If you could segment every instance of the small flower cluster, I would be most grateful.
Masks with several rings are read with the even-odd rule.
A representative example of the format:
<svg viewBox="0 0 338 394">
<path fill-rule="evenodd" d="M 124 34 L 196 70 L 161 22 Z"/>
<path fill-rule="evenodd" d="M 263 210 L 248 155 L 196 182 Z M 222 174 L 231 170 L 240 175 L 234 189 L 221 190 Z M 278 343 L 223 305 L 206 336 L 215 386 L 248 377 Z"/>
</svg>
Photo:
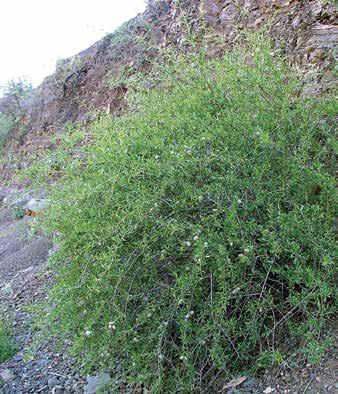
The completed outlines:
<svg viewBox="0 0 338 394">
<path fill-rule="evenodd" d="M 190 311 L 186 314 L 185 318 L 187 319 L 189 319 L 194 315 L 194 311 Z"/>
</svg>

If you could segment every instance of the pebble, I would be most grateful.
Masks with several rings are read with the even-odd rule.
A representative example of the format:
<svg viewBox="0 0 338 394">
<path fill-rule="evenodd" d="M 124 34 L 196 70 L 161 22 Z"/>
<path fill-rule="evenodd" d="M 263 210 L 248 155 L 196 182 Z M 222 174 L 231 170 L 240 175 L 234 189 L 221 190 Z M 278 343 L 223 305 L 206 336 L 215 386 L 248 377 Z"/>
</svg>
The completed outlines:
<svg viewBox="0 0 338 394">
<path fill-rule="evenodd" d="M 250 378 L 248 379 L 243 383 L 243 387 L 248 388 L 253 387 L 257 384 L 257 380 L 254 378 Z"/>
<path fill-rule="evenodd" d="M 110 380 L 110 378 L 109 374 L 105 373 L 100 373 L 100 374 L 93 376 L 88 376 L 87 379 L 87 384 L 84 388 L 84 394 L 95 394 L 109 384 Z"/>
<path fill-rule="evenodd" d="M 54 377 L 51 377 L 50 379 L 49 377 L 47 382 L 49 387 L 53 388 L 53 387 L 58 385 L 59 383 L 59 382 L 58 378 Z"/>
<path fill-rule="evenodd" d="M 22 359 L 22 353 L 17 353 L 13 358 L 14 361 L 16 362 L 20 362 Z"/>
<path fill-rule="evenodd" d="M 6 382 L 7 382 L 13 379 L 14 377 L 13 373 L 8 369 L 7 369 L 0 371 L 0 376 L 3 381 Z"/>
</svg>

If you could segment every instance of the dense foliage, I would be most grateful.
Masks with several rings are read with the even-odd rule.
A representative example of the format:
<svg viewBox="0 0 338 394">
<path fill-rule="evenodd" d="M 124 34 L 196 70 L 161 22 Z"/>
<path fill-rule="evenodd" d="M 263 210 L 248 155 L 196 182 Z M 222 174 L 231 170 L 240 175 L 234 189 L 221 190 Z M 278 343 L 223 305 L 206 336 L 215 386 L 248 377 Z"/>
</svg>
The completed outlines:
<svg viewBox="0 0 338 394">
<path fill-rule="evenodd" d="M 192 392 L 200 390 L 211 392 L 216 389 L 224 377 L 247 368 L 258 369 L 282 360 L 287 351 L 302 338 L 303 352 L 318 353 L 320 331 L 334 307 L 334 239 L 335 191 L 332 171 L 334 143 L 333 132 L 334 100 L 326 96 L 320 99 L 300 97 L 297 77 L 263 38 L 250 41 L 246 50 L 236 49 L 220 59 L 209 60 L 202 54 L 177 57 L 159 73 L 160 66 L 154 72 L 158 88 L 147 89 L 152 83 L 144 83 L 130 99 L 131 111 L 122 117 L 113 119 L 103 116 L 92 125 L 94 141 L 80 161 L 70 158 L 65 177 L 53 190 L 53 205 L 46 218 L 46 225 L 56 232 L 60 250 L 53 256 L 57 270 L 56 285 L 50 294 L 48 319 L 56 329 L 74 341 L 74 350 L 85 357 L 88 365 L 110 367 L 118 365 L 125 382 L 142 384 L 153 392 Z"/>
</svg>

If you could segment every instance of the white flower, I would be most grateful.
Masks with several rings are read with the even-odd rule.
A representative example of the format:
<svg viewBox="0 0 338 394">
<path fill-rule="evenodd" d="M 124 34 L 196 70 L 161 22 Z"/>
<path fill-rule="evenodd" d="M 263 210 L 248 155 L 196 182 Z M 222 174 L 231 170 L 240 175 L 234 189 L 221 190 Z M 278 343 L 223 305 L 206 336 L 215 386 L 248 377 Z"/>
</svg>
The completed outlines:
<svg viewBox="0 0 338 394">
<path fill-rule="evenodd" d="M 134 337 L 133 340 L 133 342 L 136 342 L 134 343 L 138 342 L 138 338 L 136 337 Z"/>
<path fill-rule="evenodd" d="M 275 389 L 270 387 L 270 386 L 266 388 L 263 392 L 265 394 L 269 394 L 275 391 Z"/>
<path fill-rule="evenodd" d="M 240 200 L 239 198 L 237 201 L 238 204 L 241 204 L 242 202 L 241 198 Z"/>
<path fill-rule="evenodd" d="M 185 318 L 188 319 L 192 316 L 194 315 L 194 311 L 190 311 L 186 314 Z"/>
<path fill-rule="evenodd" d="M 195 240 L 193 241 L 197 241 L 199 238 L 199 236 L 195 235 L 193 239 Z"/>
<path fill-rule="evenodd" d="M 116 331 L 116 326 L 115 326 L 114 322 L 110 322 L 109 321 L 108 326 L 109 329 L 114 331 L 115 329 Z"/>
<path fill-rule="evenodd" d="M 185 244 L 188 248 L 189 247 L 191 246 L 191 242 L 190 241 L 186 241 Z"/>
<path fill-rule="evenodd" d="M 90 336 L 94 333 L 93 332 L 89 330 L 86 330 L 85 332 L 85 336 L 89 337 Z"/>
</svg>

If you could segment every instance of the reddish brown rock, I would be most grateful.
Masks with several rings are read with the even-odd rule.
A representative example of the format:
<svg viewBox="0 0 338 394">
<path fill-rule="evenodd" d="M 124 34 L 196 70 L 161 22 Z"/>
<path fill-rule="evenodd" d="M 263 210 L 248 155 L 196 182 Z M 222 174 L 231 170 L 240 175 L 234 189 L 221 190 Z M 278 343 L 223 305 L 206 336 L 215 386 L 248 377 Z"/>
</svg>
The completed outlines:
<svg viewBox="0 0 338 394">
<path fill-rule="evenodd" d="M 130 74 L 149 70 L 151 60 L 158 55 L 160 49 L 172 45 L 182 50 L 187 50 L 187 22 L 189 33 L 202 34 L 205 23 L 208 29 L 221 37 L 228 47 L 233 43 L 238 32 L 246 28 L 257 29 L 268 24 L 270 34 L 276 47 L 280 48 L 291 61 L 298 64 L 304 75 L 306 93 L 319 93 L 333 86 L 334 80 L 332 70 L 338 37 L 337 14 L 334 6 L 323 0 L 227 0 L 150 0 L 146 11 L 126 24 L 117 32 L 107 36 L 92 46 L 73 57 L 59 63 L 54 74 L 46 78 L 36 90 L 35 98 L 27 102 L 23 122 L 26 136 L 14 148 L 18 154 L 25 156 L 27 162 L 29 152 L 37 153 L 51 146 L 50 137 L 63 130 L 66 123 L 80 122 L 86 124 L 92 120 L 91 109 L 99 109 L 111 114 L 118 113 L 125 108 L 124 99 L 127 89 L 120 75 L 127 70 Z M 207 53 L 211 56 L 218 56 L 226 47 L 222 44 L 217 44 L 217 40 L 211 40 L 207 47 Z M 0 171 L 8 178 L 12 172 L 10 162 L 5 160 Z M 113 85 L 106 82 L 115 78 L 117 82 Z"/>
</svg>

